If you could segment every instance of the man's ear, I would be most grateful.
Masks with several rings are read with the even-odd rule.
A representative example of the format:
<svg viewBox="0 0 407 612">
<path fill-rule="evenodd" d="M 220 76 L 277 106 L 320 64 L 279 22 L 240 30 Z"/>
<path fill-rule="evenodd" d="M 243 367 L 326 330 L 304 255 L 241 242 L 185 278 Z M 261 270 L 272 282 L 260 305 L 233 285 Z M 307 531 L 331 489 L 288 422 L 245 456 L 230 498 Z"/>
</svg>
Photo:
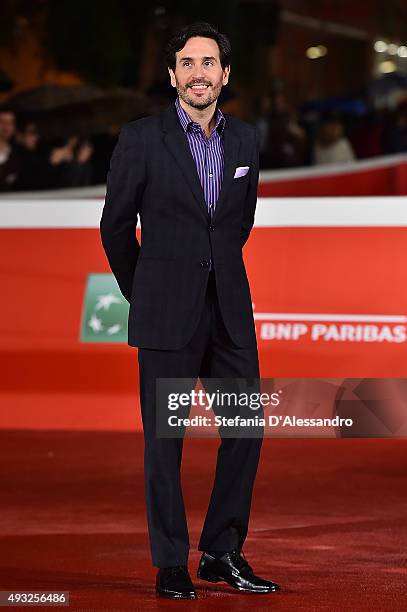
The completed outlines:
<svg viewBox="0 0 407 612">
<path fill-rule="evenodd" d="M 174 71 L 170 68 L 169 67 L 167 68 L 170 76 L 171 84 L 174 87 L 176 87 L 176 82 L 175 75 Z"/>
<path fill-rule="evenodd" d="M 223 71 L 222 84 L 225 85 L 228 83 L 230 71 L 230 66 L 226 66 Z"/>
</svg>

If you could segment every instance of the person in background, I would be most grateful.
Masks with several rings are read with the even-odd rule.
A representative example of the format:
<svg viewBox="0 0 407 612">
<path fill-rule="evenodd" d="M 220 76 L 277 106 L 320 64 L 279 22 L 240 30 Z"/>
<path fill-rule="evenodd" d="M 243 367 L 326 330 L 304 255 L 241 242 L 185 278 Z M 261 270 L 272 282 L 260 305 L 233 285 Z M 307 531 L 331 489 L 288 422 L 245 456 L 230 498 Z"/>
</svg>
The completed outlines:
<svg viewBox="0 0 407 612">
<path fill-rule="evenodd" d="M 388 121 L 384 131 L 384 149 L 386 154 L 393 154 L 407 152 L 407 102 L 398 108 L 392 118 Z"/>
<path fill-rule="evenodd" d="M 12 191 L 17 188 L 19 176 L 21 171 L 22 163 L 21 157 L 15 141 L 16 123 L 16 116 L 13 110 L 9 108 L 3 107 L 0 111 L 0 191 Z"/>
<path fill-rule="evenodd" d="M 355 153 L 349 141 L 344 134 L 344 125 L 340 117 L 334 114 L 328 114 L 323 118 L 318 130 L 316 140 L 313 151 L 313 162 L 315 165 L 326 164 L 334 164 L 349 163 L 355 161 Z"/>
<path fill-rule="evenodd" d="M 306 134 L 304 130 L 299 124 L 295 113 L 287 102 L 285 94 L 281 92 L 276 92 L 271 96 L 263 96 L 261 103 L 261 114 L 260 119 L 257 123 L 261 138 L 260 144 L 261 148 L 261 168 L 285 168 L 296 167 L 305 165 L 306 141 Z"/>
<path fill-rule="evenodd" d="M 93 169 L 92 176 L 92 184 L 99 185 L 105 183 L 107 173 L 109 169 L 110 160 L 120 132 L 120 125 L 112 121 L 107 127 L 106 132 L 99 134 L 92 135 L 92 144 L 94 147 L 94 154 L 92 158 L 92 165 Z"/>
<path fill-rule="evenodd" d="M 60 146 L 56 146 L 51 149 L 48 160 L 52 176 L 51 181 L 54 188 L 87 186 L 91 184 L 92 178 L 92 165 L 91 161 L 94 149 L 92 145 L 88 139 L 81 139 L 78 134 L 73 134 Z"/>
<path fill-rule="evenodd" d="M 271 97 L 265 93 L 258 100 L 256 116 L 253 121 L 256 125 L 259 135 L 259 158 L 260 168 L 265 168 L 269 166 L 268 144 L 269 138 L 269 115 L 271 107 Z"/>
<path fill-rule="evenodd" d="M 33 122 L 27 121 L 17 130 L 16 137 L 16 141 L 19 147 L 22 164 L 21 171 L 18 180 L 17 186 L 19 190 L 33 190 L 44 189 L 48 186 L 47 169 L 47 159 L 42 144 L 38 126 Z"/>
</svg>

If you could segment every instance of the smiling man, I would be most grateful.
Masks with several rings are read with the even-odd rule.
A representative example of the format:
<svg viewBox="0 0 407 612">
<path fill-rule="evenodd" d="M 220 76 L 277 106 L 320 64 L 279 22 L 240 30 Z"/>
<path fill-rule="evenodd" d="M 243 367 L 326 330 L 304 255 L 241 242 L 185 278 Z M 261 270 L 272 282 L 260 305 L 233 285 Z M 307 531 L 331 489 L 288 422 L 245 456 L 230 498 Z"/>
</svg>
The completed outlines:
<svg viewBox="0 0 407 612">
<path fill-rule="evenodd" d="M 253 126 L 231 116 L 225 116 L 217 106 L 218 95 L 229 80 L 231 48 L 228 39 L 206 23 L 195 23 L 179 32 L 167 45 L 167 65 L 172 85 L 178 92 L 175 102 L 159 114 L 132 122 L 124 126 L 113 154 L 107 180 L 107 193 L 100 226 L 103 246 L 123 296 L 129 301 L 128 345 L 138 347 L 140 397 L 145 447 L 144 462 L 147 517 L 153 566 L 157 566 L 156 589 L 160 596 L 174 598 L 197 598 L 188 570 L 189 538 L 182 493 L 180 472 L 183 438 L 161 438 L 156 435 L 156 378 L 259 378 L 259 365 L 250 291 L 241 251 L 253 226 L 257 197 L 258 169 L 258 136 Z M 225 582 L 239 590 L 265 594 L 279 589 L 279 585 L 255 575 L 243 554 L 242 548 L 247 534 L 252 493 L 263 437 L 221 437 L 213 488 L 198 548 L 202 553 L 197 576 L 204 581 Z M 142 245 L 136 239 L 137 216 L 141 221 Z"/>
<path fill-rule="evenodd" d="M 176 88 L 179 98 L 176 103 L 180 105 L 190 117 L 201 126 L 205 134 L 209 138 L 215 126 L 216 111 L 216 103 L 221 91 L 222 87 L 228 83 L 230 69 L 229 65 L 223 65 L 218 46 L 214 39 L 197 36 L 188 39 L 182 51 L 175 54 L 179 57 L 174 58 L 170 52 L 167 60 L 169 64 L 169 70 L 172 86 Z M 220 111 L 217 116 L 222 116 Z"/>
</svg>

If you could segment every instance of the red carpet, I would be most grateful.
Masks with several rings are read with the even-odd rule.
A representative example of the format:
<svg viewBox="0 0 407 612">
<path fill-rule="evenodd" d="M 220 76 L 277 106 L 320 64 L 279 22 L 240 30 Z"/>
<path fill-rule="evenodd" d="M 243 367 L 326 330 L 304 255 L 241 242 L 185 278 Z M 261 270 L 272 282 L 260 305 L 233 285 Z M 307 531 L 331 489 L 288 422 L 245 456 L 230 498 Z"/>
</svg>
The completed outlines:
<svg viewBox="0 0 407 612">
<path fill-rule="evenodd" d="M 201 582 L 194 576 L 200 555 L 196 548 L 210 494 L 218 440 L 186 439 L 184 449 L 183 478 L 191 541 L 190 570 L 200 598 L 195 602 L 174 602 L 157 599 L 154 590 L 155 569 L 151 565 L 145 518 L 142 472 L 142 439 L 139 433 L 39 431 L 4 431 L 0 433 L 2 494 L 0 551 L 0 590 L 70 590 L 71 602 L 68 609 L 76 611 L 186 609 L 244 610 L 252 607 L 256 610 L 392 611 L 407 609 L 406 580 L 407 442 L 403 440 L 333 440 L 265 439 L 255 488 L 249 535 L 244 548 L 245 555 L 258 573 L 281 584 L 283 592 L 266 595 L 241 594 L 224 584 L 213 585 Z"/>
</svg>

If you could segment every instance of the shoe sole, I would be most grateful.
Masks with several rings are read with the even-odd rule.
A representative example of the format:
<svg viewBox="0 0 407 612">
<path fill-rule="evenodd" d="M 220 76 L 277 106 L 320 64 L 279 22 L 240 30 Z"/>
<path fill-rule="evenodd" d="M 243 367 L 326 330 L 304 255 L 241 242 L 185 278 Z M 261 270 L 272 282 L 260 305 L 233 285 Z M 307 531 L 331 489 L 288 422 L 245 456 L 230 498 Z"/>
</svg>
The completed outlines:
<svg viewBox="0 0 407 612">
<path fill-rule="evenodd" d="M 156 594 L 161 597 L 169 599 L 197 599 L 197 595 L 196 594 L 186 595 L 176 594 L 172 594 L 165 592 L 163 592 L 157 589 Z"/>
<path fill-rule="evenodd" d="M 279 588 L 277 589 L 257 590 L 245 589 L 245 588 L 237 586 L 231 583 L 227 580 L 223 578 L 220 578 L 210 573 L 205 572 L 204 574 L 198 570 L 197 577 L 202 580 L 213 583 L 223 582 L 236 589 L 243 592 L 252 593 L 257 594 L 255 593 L 264 594 L 278 592 L 282 589 Z"/>
</svg>

